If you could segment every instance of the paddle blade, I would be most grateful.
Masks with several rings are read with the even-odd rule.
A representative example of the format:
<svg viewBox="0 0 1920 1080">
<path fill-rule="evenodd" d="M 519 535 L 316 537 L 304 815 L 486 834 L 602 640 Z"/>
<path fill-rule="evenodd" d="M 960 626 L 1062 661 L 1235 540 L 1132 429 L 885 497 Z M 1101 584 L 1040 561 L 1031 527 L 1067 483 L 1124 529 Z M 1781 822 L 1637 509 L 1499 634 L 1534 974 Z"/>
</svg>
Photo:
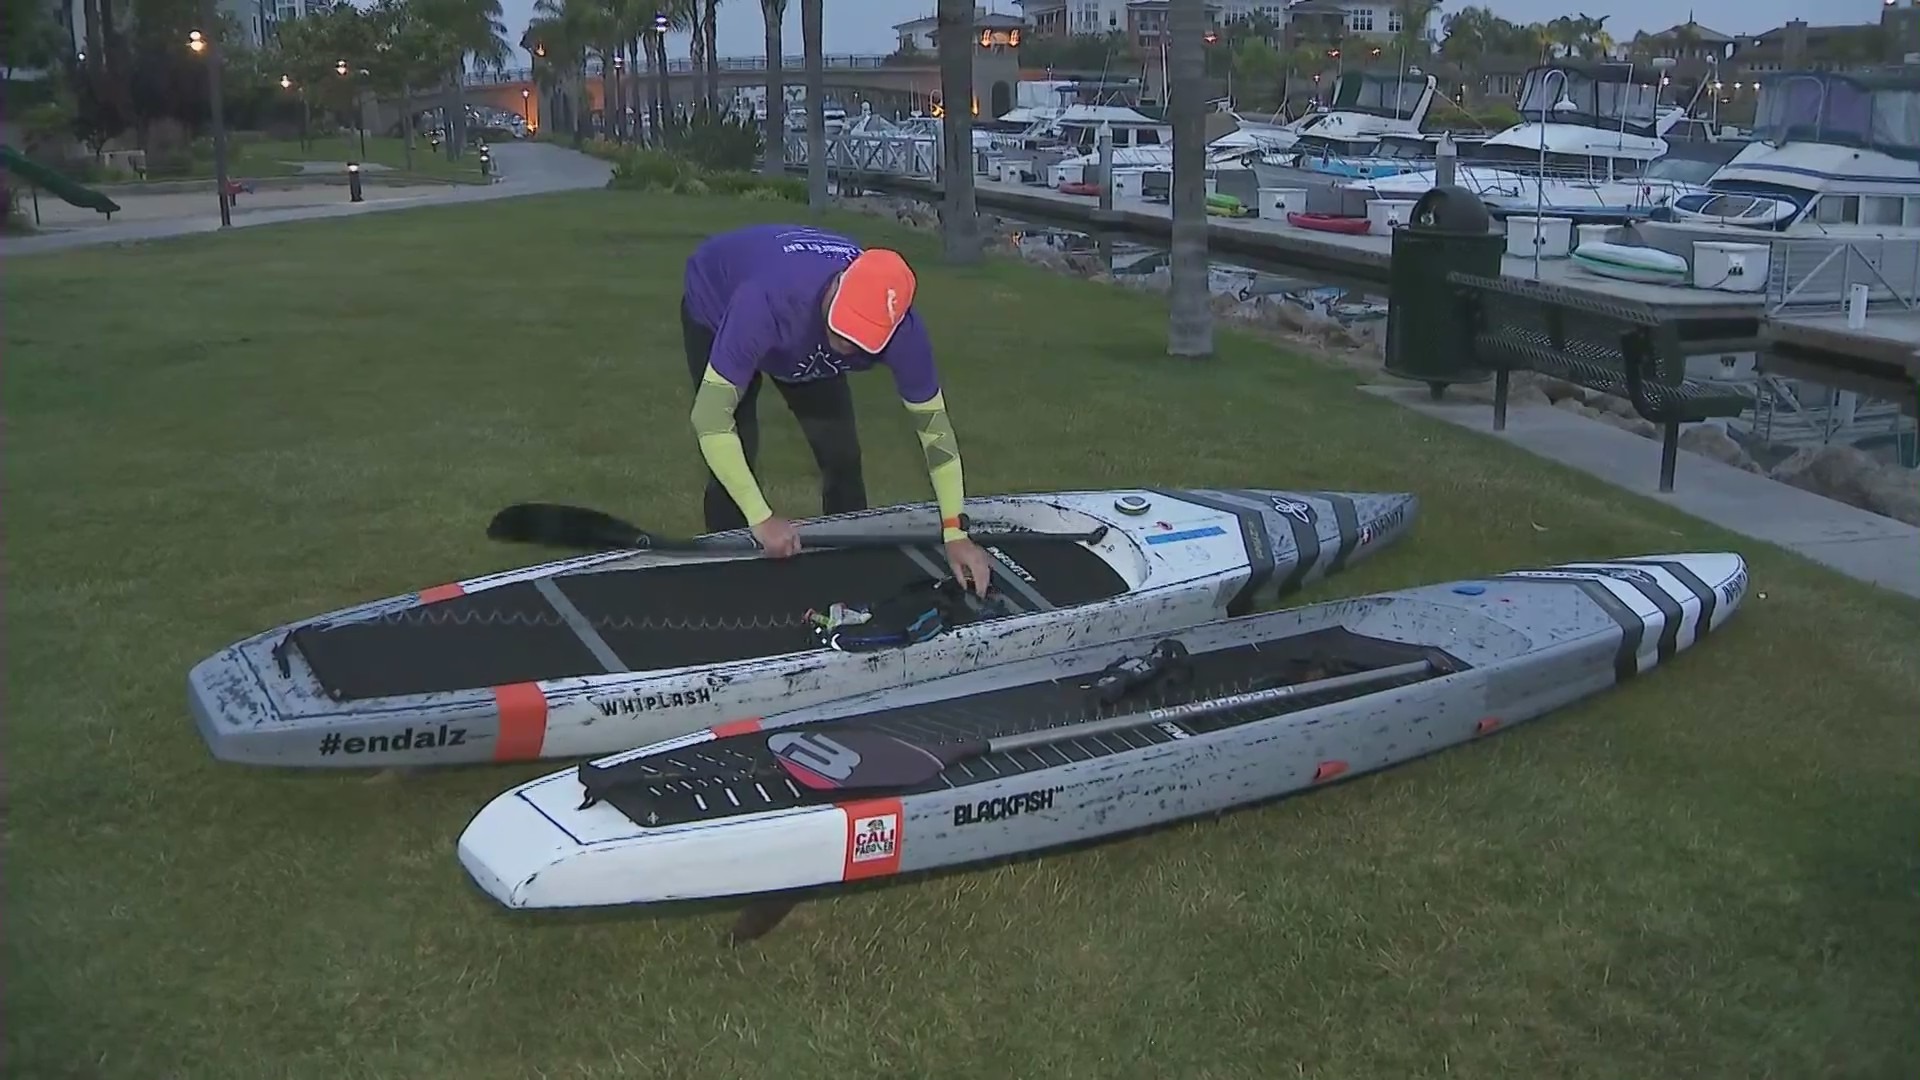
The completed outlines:
<svg viewBox="0 0 1920 1080">
<path fill-rule="evenodd" d="M 782 769 L 801 787 L 822 792 L 910 788 L 932 781 L 953 762 L 988 752 L 985 742 L 920 743 L 882 732 L 856 728 L 835 728 L 776 733 L 768 738 L 768 745 Z"/>
<path fill-rule="evenodd" d="M 549 503 L 520 503 L 501 509 L 488 524 L 488 538 L 501 541 L 576 548 L 602 549 L 646 546 L 646 536 L 637 526 L 606 513 L 589 508 Z"/>
</svg>

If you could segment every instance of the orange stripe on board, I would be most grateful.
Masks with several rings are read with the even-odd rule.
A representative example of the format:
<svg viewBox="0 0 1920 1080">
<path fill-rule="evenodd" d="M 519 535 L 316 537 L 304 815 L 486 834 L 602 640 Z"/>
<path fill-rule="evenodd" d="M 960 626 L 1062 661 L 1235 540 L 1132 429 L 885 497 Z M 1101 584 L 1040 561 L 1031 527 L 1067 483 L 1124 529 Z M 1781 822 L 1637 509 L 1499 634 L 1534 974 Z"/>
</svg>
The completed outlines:
<svg viewBox="0 0 1920 1080">
<path fill-rule="evenodd" d="M 1330 760 L 1319 764 L 1314 772 L 1313 781 L 1318 782 L 1339 776 L 1348 770 L 1348 765 L 1345 761 L 1337 760 Z"/>
<path fill-rule="evenodd" d="M 715 738 L 723 738 L 736 735 L 749 734 L 759 731 L 761 726 L 761 718 L 755 717 L 726 722 L 709 728 Z"/>
<path fill-rule="evenodd" d="M 843 870 L 843 882 L 898 873 L 904 839 L 902 803 L 896 798 L 842 803 L 836 804 L 845 814 L 847 830 Z"/>
<path fill-rule="evenodd" d="M 465 595 L 465 591 L 462 585 L 458 583 L 450 583 L 428 588 L 418 593 L 418 602 L 422 604 L 429 604 Z"/>
<path fill-rule="evenodd" d="M 1486 717 L 1477 722 L 1475 731 L 1476 735 L 1484 735 L 1496 729 L 1500 726 L 1501 722 L 1498 718 L 1492 717 Z"/>
<path fill-rule="evenodd" d="M 540 758 L 547 728 L 548 708 L 545 696 L 536 683 L 519 683 L 496 687 L 492 690 L 499 716 L 499 735 L 496 741 L 494 760 L 503 762 L 534 760 Z"/>
</svg>

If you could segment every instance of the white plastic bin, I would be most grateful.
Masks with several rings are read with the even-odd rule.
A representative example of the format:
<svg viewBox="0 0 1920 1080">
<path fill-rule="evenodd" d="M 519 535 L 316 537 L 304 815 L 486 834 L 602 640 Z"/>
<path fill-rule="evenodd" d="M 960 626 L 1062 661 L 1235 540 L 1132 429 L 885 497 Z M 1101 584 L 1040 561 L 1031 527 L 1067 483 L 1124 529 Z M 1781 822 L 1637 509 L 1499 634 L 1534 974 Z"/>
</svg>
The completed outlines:
<svg viewBox="0 0 1920 1080">
<path fill-rule="evenodd" d="M 1544 259 L 1567 258 L 1572 249 L 1573 224 L 1570 218 L 1536 217 L 1532 215 L 1510 215 L 1506 220 L 1506 249 L 1508 255 L 1530 259 L 1534 257 L 1538 247 L 1538 256 Z"/>
<path fill-rule="evenodd" d="M 1261 219 L 1284 220 L 1289 212 L 1305 212 L 1308 192 L 1304 188 L 1281 187 L 1262 187 L 1257 190 L 1257 213 Z"/>
</svg>

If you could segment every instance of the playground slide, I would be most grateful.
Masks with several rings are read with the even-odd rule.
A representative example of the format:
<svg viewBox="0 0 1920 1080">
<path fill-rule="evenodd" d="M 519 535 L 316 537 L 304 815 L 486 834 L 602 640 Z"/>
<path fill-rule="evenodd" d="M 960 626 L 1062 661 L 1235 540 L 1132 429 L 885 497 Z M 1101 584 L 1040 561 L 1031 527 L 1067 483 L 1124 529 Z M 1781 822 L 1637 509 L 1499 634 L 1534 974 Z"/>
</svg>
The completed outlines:
<svg viewBox="0 0 1920 1080">
<path fill-rule="evenodd" d="M 0 144 L 0 167 L 26 181 L 55 195 L 71 205 L 95 210 L 108 215 L 120 210 L 120 206 L 103 193 L 80 184 L 61 173 L 30 159 L 10 146 Z"/>
</svg>

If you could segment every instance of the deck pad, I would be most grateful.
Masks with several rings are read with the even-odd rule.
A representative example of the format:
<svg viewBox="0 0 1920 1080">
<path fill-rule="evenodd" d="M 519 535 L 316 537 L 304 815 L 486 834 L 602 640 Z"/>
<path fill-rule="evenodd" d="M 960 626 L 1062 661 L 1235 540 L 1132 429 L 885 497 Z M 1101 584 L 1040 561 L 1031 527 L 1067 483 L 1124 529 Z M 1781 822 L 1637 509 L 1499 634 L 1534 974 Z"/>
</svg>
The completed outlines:
<svg viewBox="0 0 1920 1080">
<path fill-rule="evenodd" d="M 866 713 L 834 724 L 879 729 L 930 742 L 993 738 L 1239 693 L 1275 677 L 1298 683 L 1427 659 L 1441 672 L 1463 670 L 1466 665 L 1438 650 L 1368 637 L 1337 627 L 1261 643 L 1250 643 L 1192 656 L 1192 680 L 1179 685 L 1150 688 L 1104 707 L 1083 686 L 1083 676 L 1020 685 L 949 700 Z M 578 769 L 584 784 L 636 823 L 652 827 L 832 802 L 832 795 L 799 789 L 781 770 L 761 733 L 709 741 L 600 769 L 587 762 Z M 985 755 L 955 764 L 920 791 L 962 787 L 1187 738 L 1383 688 L 1374 686 L 1222 711 L 1021 750 Z"/>
<path fill-rule="evenodd" d="M 288 635 L 330 697 L 343 701 L 462 690 L 624 671 L 647 671 L 746 660 L 823 648 L 805 613 L 837 603 L 871 603 L 948 572 L 944 552 L 935 547 L 814 551 L 789 560 L 746 559 L 565 575 L 504 585 L 356 622 L 302 627 Z M 1035 606 L 1069 607 L 1120 595 L 1127 584 L 1097 553 L 1078 544 L 1015 540 L 997 541 L 996 578 L 1021 611 Z"/>
</svg>

